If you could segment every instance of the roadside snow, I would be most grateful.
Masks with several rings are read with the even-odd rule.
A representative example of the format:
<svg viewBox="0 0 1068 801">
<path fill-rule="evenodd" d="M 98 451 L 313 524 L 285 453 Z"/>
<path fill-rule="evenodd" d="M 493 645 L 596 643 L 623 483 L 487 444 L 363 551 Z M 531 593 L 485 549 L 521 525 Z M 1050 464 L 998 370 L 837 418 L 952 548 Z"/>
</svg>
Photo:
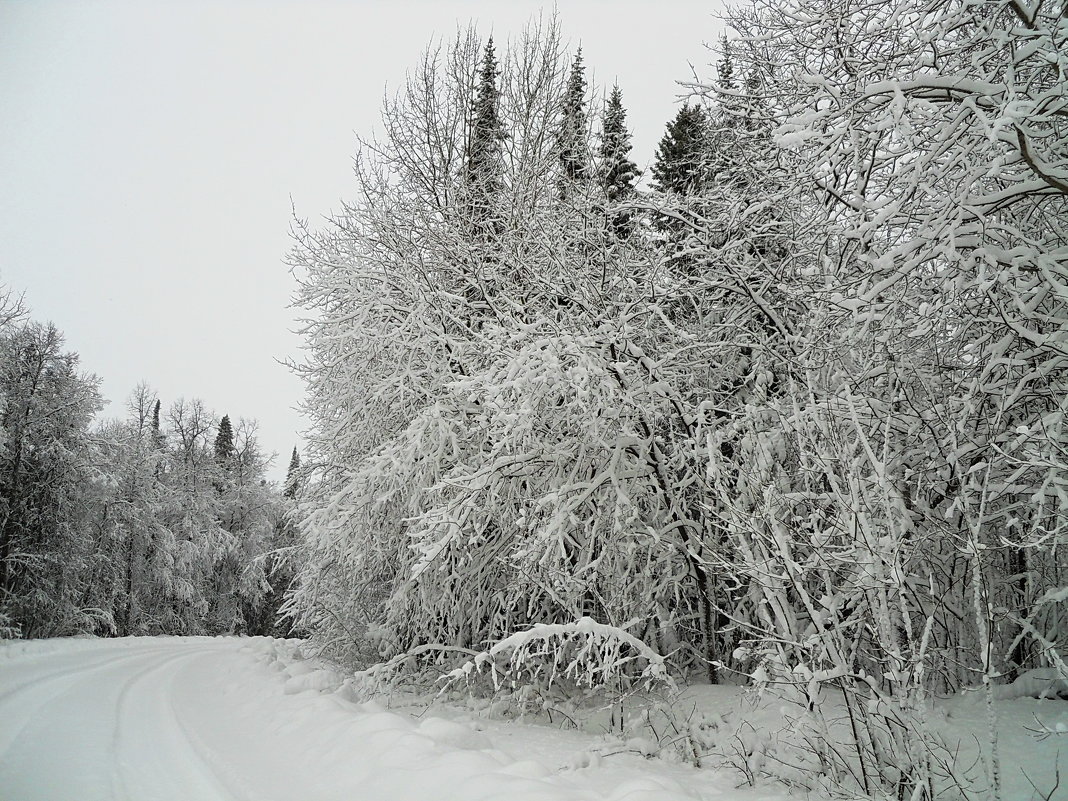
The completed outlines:
<svg viewBox="0 0 1068 801">
<path fill-rule="evenodd" d="M 109 800 L 258 801 L 374 801 L 507 799 L 511 801 L 679 801 L 695 799 L 777 800 L 790 797 L 779 787 L 737 789 L 734 775 L 647 760 L 635 755 L 599 756 L 595 736 L 509 722 L 492 723 L 400 714 L 376 704 L 356 704 L 335 691 L 339 677 L 319 664 L 292 660 L 293 645 L 284 641 L 193 638 L 142 638 L 125 640 L 75 640 L 0 644 L 0 800 L 9 801 Z"/>
<path fill-rule="evenodd" d="M 625 741 L 576 731 L 483 717 L 473 707 L 387 708 L 381 702 L 358 703 L 349 682 L 315 659 L 301 659 L 299 642 L 263 638 L 142 638 L 115 640 L 82 639 L 0 643 L 0 801 L 168 801 L 403 801 L 432 798 L 436 801 L 694 801 L 783 801 L 800 798 L 779 785 L 742 786 L 742 773 L 715 769 L 715 759 L 704 759 L 704 770 L 642 757 L 658 750 L 655 741 L 633 737 Z M 1005 697 L 996 702 L 1006 801 L 1068 799 L 1068 784 L 1056 785 L 1059 770 L 1068 770 L 1068 703 L 1062 700 Z M 699 685 L 687 688 L 676 701 L 677 712 L 711 737 L 728 737 L 724 750 L 735 747 L 734 762 L 757 774 L 763 761 L 784 758 L 787 722 L 798 710 L 773 700 L 743 697 L 737 688 Z M 980 692 L 936 701 L 928 723 L 965 762 L 979 767 L 987 717 Z M 726 725 L 729 719 L 744 721 L 741 729 Z"/>
</svg>

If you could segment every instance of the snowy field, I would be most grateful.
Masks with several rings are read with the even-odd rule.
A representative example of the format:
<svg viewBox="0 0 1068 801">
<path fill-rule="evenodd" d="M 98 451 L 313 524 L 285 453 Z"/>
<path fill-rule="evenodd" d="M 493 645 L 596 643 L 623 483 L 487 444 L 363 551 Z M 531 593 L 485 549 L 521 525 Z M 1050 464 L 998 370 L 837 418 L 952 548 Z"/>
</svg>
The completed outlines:
<svg viewBox="0 0 1068 801">
<path fill-rule="evenodd" d="M 171 799 L 269 801 L 452 799 L 667 801 L 682 799 L 777 801 L 802 797 L 770 782 L 748 787 L 739 772 L 674 764 L 611 746 L 607 737 L 479 716 L 471 711 L 443 705 L 420 713 L 354 701 L 336 674 L 313 661 L 294 660 L 292 645 L 263 638 L 141 638 L 137 639 L 13 642 L 0 645 L 0 800 L 5 801 L 66 801 Z M 1068 799 L 1068 781 L 1053 791 L 1057 766 L 1068 769 L 1068 702 L 1009 697 L 998 702 L 1006 801 Z M 976 694 L 940 702 L 932 721 L 966 751 L 983 737 L 984 710 Z M 706 718 L 736 712 L 744 702 L 733 688 L 691 688 L 686 702 Z M 781 724 L 776 707 L 765 705 L 752 711 L 753 732 L 766 741 Z M 1021 769 L 1045 792 L 1037 795 Z"/>
</svg>

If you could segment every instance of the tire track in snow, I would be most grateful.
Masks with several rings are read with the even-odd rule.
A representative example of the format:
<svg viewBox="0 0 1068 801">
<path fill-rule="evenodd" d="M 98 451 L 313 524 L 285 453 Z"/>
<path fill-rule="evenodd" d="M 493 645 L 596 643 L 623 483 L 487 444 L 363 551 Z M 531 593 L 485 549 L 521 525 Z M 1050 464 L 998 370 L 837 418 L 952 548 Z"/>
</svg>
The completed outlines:
<svg viewBox="0 0 1068 801">
<path fill-rule="evenodd" d="M 0 758 L 4 755 L 22 732 L 33 723 L 40 711 L 88 679 L 128 663 L 136 663 L 155 653 L 173 651 L 173 648 L 156 647 L 147 652 L 143 650 L 134 650 L 117 657 L 111 655 L 88 666 L 75 664 L 41 675 L 31 674 L 29 678 L 14 684 L 13 689 L 5 691 L 0 698 Z M 9 678 L 3 674 L 21 669 L 28 673 L 33 665 L 16 665 L 15 670 L 5 669 L 0 671 L 5 685 L 9 686 Z"/>
<path fill-rule="evenodd" d="M 30 687 L 42 687 L 49 683 L 64 679 L 77 680 L 86 674 L 106 670 L 109 666 L 125 661 L 141 658 L 146 652 L 145 650 L 133 650 L 119 656 L 102 649 L 88 649 L 74 652 L 70 659 L 97 656 L 98 660 L 91 664 L 77 663 L 55 670 L 43 673 L 30 673 L 29 669 L 34 665 L 31 660 L 54 661 L 54 654 L 49 653 L 39 656 L 35 655 L 16 661 L 13 670 L 25 672 L 28 676 L 24 680 L 16 683 L 4 675 L 8 671 L 0 663 L 0 676 L 4 676 L 4 690 L 0 692 L 0 708 L 12 698 Z M 161 646 L 152 650 L 167 651 L 175 650 L 173 646 L 169 647 Z"/>
<path fill-rule="evenodd" d="M 86 666 L 67 665 L 35 681 L 22 680 L 0 711 L 0 740 L 6 741 L 0 749 L 0 798 L 4 801 L 144 801 L 148 799 L 194 801 L 235 801 L 233 797 L 199 759 L 189 759 L 191 746 L 176 734 L 173 721 L 155 719 L 168 687 L 166 670 L 173 677 L 187 660 L 205 653 L 204 644 L 145 642 L 129 647 L 129 652 Z M 20 677 L 37 669 L 36 660 L 30 658 L 8 662 L 0 674 Z"/>
<path fill-rule="evenodd" d="M 189 801 L 241 801 L 197 748 L 177 718 L 172 693 L 176 676 L 188 662 L 204 653 L 202 649 L 175 654 L 130 678 L 124 685 L 117 698 L 112 745 L 112 786 L 114 798 L 135 801 L 151 798 L 157 801 Z M 169 675 L 159 676 L 167 670 Z"/>
</svg>

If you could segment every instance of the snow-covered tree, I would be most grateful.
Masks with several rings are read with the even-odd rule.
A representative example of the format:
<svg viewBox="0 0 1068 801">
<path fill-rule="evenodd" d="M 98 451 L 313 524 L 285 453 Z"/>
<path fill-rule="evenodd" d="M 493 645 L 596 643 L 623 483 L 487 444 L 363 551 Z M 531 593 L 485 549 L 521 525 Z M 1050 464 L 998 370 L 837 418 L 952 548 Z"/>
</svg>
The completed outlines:
<svg viewBox="0 0 1068 801">
<path fill-rule="evenodd" d="M 768 130 L 781 171 L 771 192 L 777 214 L 762 218 L 776 228 L 792 218 L 789 246 L 746 248 L 751 258 L 785 267 L 760 295 L 783 321 L 794 352 L 785 370 L 772 368 L 777 392 L 716 428 L 715 441 L 729 440 L 733 459 L 712 458 L 717 514 L 731 544 L 726 565 L 747 591 L 731 614 L 749 633 L 755 674 L 776 681 L 800 681 L 812 698 L 823 682 L 840 686 L 867 735 L 851 745 L 850 759 L 831 758 L 836 781 L 904 793 L 934 793 L 933 744 L 925 735 L 920 704 L 928 692 L 1007 674 L 1053 659 L 1049 649 L 1061 624 L 1041 598 L 1063 583 L 1064 414 L 1063 251 L 1066 243 L 1063 126 L 1064 30 L 1053 10 L 1014 3 L 897 3 L 875 7 L 843 0 L 800 0 L 789 3 L 759 3 L 735 13 L 734 65 L 747 79 L 745 87 L 709 87 L 707 93 L 728 110 L 741 109 Z M 725 219 L 713 203 L 694 227 Z"/>
<path fill-rule="evenodd" d="M 99 510 L 97 553 L 102 561 L 92 583 L 99 585 L 104 599 L 100 605 L 112 609 L 116 634 L 125 635 L 169 632 L 174 622 L 176 542 L 164 525 L 162 516 L 165 488 L 166 455 L 158 425 L 159 400 L 149 386 L 142 384 L 135 389 L 128 402 L 127 419 L 100 426 L 97 430 L 103 465 L 111 488 Z"/>
<path fill-rule="evenodd" d="M 586 97 L 587 84 L 585 77 L 585 69 L 580 48 L 573 59 L 565 93 L 563 99 L 560 126 L 557 136 L 561 174 L 560 189 L 562 197 L 566 198 L 573 184 L 582 182 L 589 173 L 589 138 Z"/>
<path fill-rule="evenodd" d="M 630 307 L 649 290 L 635 244 L 608 248 L 604 192 L 594 180 L 560 200 L 560 132 L 569 78 L 582 75 L 562 50 L 555 22 L 530 27 L 503 52 L 498 86 L 503 166 L 494 213 L 508 221 L 487 237 L 465 195 L 470 179 L 465 105 L 480 111 L 490 87 L 489 50 L 465 33 L 443 54 L 435 50 L 384 113 L 389 140 L 364 147 L 359 174 L 361 196 L 327 231 L 303 231 L 294 260 L 305 306 L 316 315 L 306 327 L 312 356 L 301 369 L 307 378 L 313 427 L 301 504 L 306 552 L 300 587 L 289 604 L 299 623 L 348 654 L 376 638 L 382 649 L 395 654 L 419 645 L 481 644 L 537 620 L 572 620 L 589 612 L 623 624 L 645 595 L 660 609 L 646 632 L 651 638 L 702 640 L 697 584 L 708 579 L 684 547 L 690 530 L 671 480 L 655 473 L 669 458 L 656 440 L 671 423 L 641 403 L 661 405 L 649 365 L 632 333 L 650 320 Z M 665 564 L 665 580 L 649 580 L 648 559 Z M 601 502 L 619 510 L 614 524 L 598 519 Z M 584 153 L 592 150 L 583 109 Z M 611 405 L 636 408 L 609 415 Z M 552 511 L 567 499 L 573 511 Z"/>
<path fill-rule="evenodd" d="M 101 404 L 97 377 L 79 372 L 77 354 L 64 350 L 64 337 L 54 326 L 25 322 L 0 333 L 0 516 L 0 614 L 4 626 L 28 636 L 48 636 L 75 633 L 98 624 L 107 625 L 106 614 L 92 607 L 88 579 L 91 574 L 92 542 L 85 536 L 92 510 L 94 472 L 89 427 Z"/>
<path fill-rule="evenodd" d="M 707 168 L 708 146 L 708 116 L 704 106 L 687 103 L 680 108 L 675 117 L 667 124 L 665 133 L 659 143 L 651 171 L 654 181 L 654 188 L 661 192 L 673 192 L 681 195 L 694 194 L 704 186 Z"/>
<path fill-rule="evenodd" d="M 622 102 L 622 94 L 618 84 L 613 86 L 602 116 L 597 168 L 603 191 L 609 205 L 612 227 L 617 236 L 624 236 L 630 232 L 632 213 L 615 208 L 631 198 L 640 174 L 636 165 L 630 158 L 631 144 L 631 134 L 626 122 L 626 110 Z"/>
</svg>

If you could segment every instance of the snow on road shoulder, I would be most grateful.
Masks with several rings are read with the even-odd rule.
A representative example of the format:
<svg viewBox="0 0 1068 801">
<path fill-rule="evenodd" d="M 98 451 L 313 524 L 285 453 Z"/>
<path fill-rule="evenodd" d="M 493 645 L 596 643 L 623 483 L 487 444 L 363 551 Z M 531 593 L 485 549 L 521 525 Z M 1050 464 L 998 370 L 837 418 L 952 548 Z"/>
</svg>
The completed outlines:
<svg viewBox="0 0 1068 801">
<path fill-rule="evenodd" d="M 791 797 L 786 788 L 766 783 L 755 788 L 739 787 L 741 772 L 693 771 L 690 767 L 640 759 L 641 744 L 630 740 L 620 749 L 604 739 L 573 731 L 485 718 L 444 705 L 414 723 L 414 732 L 434 740 L 440 747 L 452 746 L 504 754 L 508 761 L 490 772 L 541 780 L 582 793 L 596 787 L 601 797 L 622 799 L 695 798 L 767 799 Z M 998 687 L 999 741 L 1005 799 L 1044 798 L 1058 783 L 1059 772 L 1068 761 L 1068 703 L 1054 698 L 1063 688 L 1059 674 L 1040 670 L 1032 671 L 1013 684 Z M 798 754 L 789 752 L 788 718 L 796 718 L 800 711 L 769 698 L 760 701 L 742 695 L 737 687 L 696 685 L 685 688 L 678 700 L 679 709 L 714 729 L 721 722 L 719 739 L 728 738 L 719 755 L 702 760 L 707 767 L 732 762 L 744 764 L 750 774 L 759 774 L 765 759 L 794 762 Z M 929 722 L 957 756 L 962 779 L 983 785 L 981 752 L 986 750 L 986 710 L 979 693 L 969 692 L 933 702 Z M 314 659 L 304 659 L 298 641 L 271 641 L 251 645 L 286 678 L 285 692 L 334 692 L 333 699 L 351 699 L 347 680 Z M 353 707 L 360 714 L 376 714 L 384 710 L 373 704 Z M 730 719 L 746 721 L 741 728 L 731 725 Z M 659 750 L 651 743 L 648 754 Z"/>
<path fill-rule="evenodd" d="M 304 659 L 298 641 L 252 640 L 246 649 L 259 655 L 265 668 L 282 682 L 281 695 L 299 697 L 274 700 L 291 705 L 287 725 L 305 732 L 305 747 L 300 759 L 327 765 L 346 764 L 348 781 L 335 774 L 329 782 L 359 788 L 360 799 L 420 799 L 431 795 L 439 799 L 509 799 L 513 801 L 541 801 L 575 799 L 606 799 L 610 801 L 680 801 L 692 799 L 784 799 L 790 797 L 782 788 L 738 789 L 736 776 L 646 760 L 631 754 L 600 758 L 601 739 L 581 733 L 508 721 L 485 721 L 449 708 L 418 716 L 386 709 L 381 703 L 353 701 L 343 677 L 314 658 Z M 264 729 L 250 720 L 242 729 Z"/>
<path fill-rule="evenodd" d="M 0 661 L 0 797 L 28 801 L 74 798 L 84 801 L 156 798 L 207 801 L 292 801 L 404 801 L 408 799 L 542 801 L 688 801 L 726 798 L 759 801 L 789 797 L 779 788 L 735 790 L 736 777 L 623 754 L 604 759 L 596 754 L 597 737 L 516 723 L 450 719 L 444 714 L 407 715 L 374 703 L 357 703 L 332 690 L 342 686 L 338 675 L 316 660 L 298 658 L 300 645 L 292 641 L 179 638 L 142 638 L 134 640 L 67 640 L 40 646 L 5 646 Z"/>
</svg>

